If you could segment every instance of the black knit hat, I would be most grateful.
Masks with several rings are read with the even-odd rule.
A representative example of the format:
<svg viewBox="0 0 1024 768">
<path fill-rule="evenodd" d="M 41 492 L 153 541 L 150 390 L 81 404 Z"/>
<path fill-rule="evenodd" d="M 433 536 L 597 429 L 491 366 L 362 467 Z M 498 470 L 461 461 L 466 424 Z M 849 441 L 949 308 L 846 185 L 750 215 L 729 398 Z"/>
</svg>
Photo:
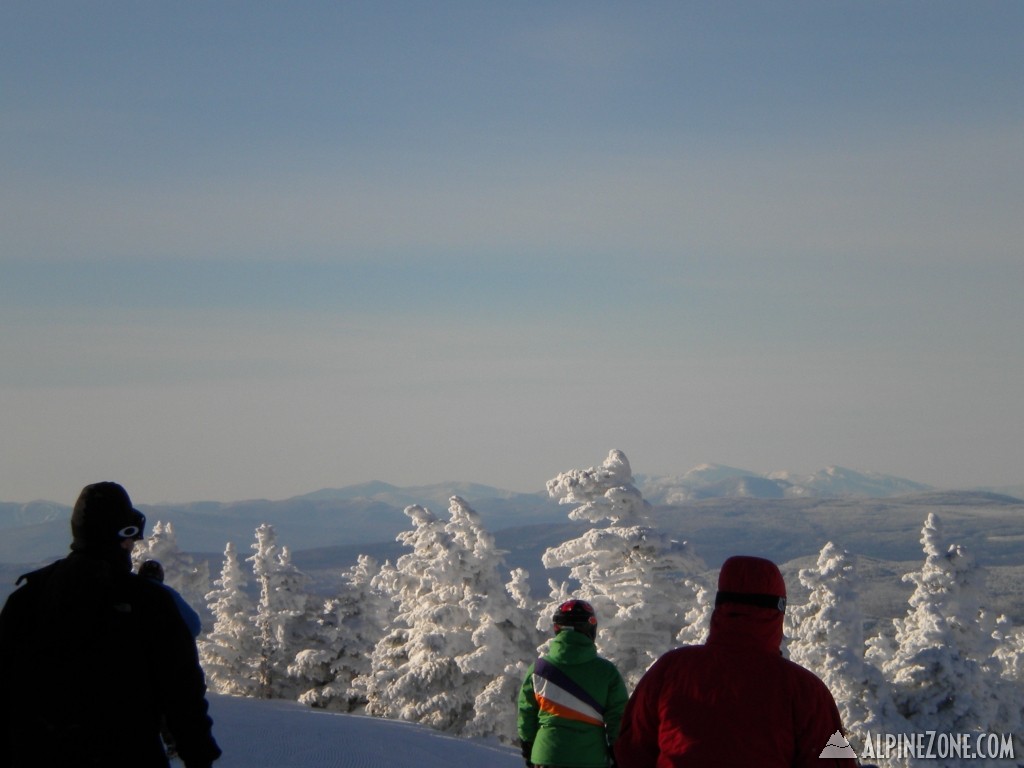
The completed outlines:
<svg viewBox="0 0 1024 768">
<path fill-rule="evenodd" d="M 130 539 L 142 539 L 146 520 L 144 515 L 133 507 L 129 496 L 122 486 L 113 482 L 100 482 L 84 487 L 75 504 L 71 519 L 73 547 L 77 549 L 115 544 Z"/>
</svg>

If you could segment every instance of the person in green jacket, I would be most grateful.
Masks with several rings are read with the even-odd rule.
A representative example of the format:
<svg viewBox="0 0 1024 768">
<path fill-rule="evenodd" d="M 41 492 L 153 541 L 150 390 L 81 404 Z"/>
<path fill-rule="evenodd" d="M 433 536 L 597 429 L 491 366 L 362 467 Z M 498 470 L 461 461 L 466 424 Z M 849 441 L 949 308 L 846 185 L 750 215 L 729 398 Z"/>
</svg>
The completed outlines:
<svg viewBox="0 0 1024 768">
<path fill-rule="evenodd" d="M 618 736 L 621 719 L 628 697 L 624 681 L 614 664 L 598 655 L 595 644 L 597 620 L 593 607 L 585 601 L 573 599 L 560 605 L 553 616 L 554 637 L 547 654 L 530 666 L 523 681 L 518 700 L 518 732 L 527 768 L 607 768 L 614 765 L 610 746 Z"/>
</svg>

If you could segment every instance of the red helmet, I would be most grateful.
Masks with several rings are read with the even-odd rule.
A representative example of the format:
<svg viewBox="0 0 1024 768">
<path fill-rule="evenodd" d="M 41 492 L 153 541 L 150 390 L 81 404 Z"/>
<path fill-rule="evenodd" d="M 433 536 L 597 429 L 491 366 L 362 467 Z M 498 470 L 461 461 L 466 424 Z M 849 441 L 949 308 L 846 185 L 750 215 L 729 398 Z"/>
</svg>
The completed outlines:
<svg viewBox="0 0 1024 768">
<path fill-rule="evenodd" d="M 561 604 L 556 610 L 552 619 L 556 634 L 563 630 L 573 630 L 586 635 L 592 639 L 596 637 L 597 619 L 594 609 L 591 604 L 583 600 L 573 599 Z"/>
</svg>

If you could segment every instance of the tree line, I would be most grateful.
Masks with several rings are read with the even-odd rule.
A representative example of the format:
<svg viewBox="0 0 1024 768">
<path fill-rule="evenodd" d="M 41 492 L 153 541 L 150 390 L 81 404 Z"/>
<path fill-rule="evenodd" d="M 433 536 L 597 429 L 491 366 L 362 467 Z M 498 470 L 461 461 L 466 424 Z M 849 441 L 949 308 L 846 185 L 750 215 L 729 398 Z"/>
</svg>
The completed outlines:
<svg viewBox="0 0 1024 768">
<path fill-rule="evenodd" d="M 227 543 L 220 575 L 211 582 L 207 567 L 179 550 L 171 526 L 159 523 L 134 558 L 162 560 L 169 582 L 206 614 L 198 649 L 211 689 L 231 695 L 295 699 L 315 707 L 418 722 L 459 735 L 511 742 L 515 737 L 515 697 L 527 666 L 546 649 L 553 608 L 572 595 L 592 602 L 599 616 L 598 650 L 618 666 L 630 689 L 661 654 L 678 645 L 704 641 L 716 588 L 704 580 L 708 568 L 691 546 L 652 527 L 647 515 L 650 507 L 634 484 L 628 458 L 613 450 L 599 467 L 563 472 L 547 483 L 548 494 L 571 507 L 568 518 L 593 524 L 585 534 L 545 550 L 542 566 L 565 576 L 548 579 L 548 597 L 532 598 L 527 571 L 505 568 L 504 555 L 467 501 L 453 495 L 445 519 L 417 504 L 404 509 L 412 527 L 398 535 L 406 554 L 381 564 L 364 555 L 342 574 L 332 597 L 316 596 L 269 524 L 258 527 L 248 558 Z M 809 593 L 806 603 L 789 607 L 785 622 L 788 657 L 818 674 L 831 689 L 857 753 L 875 734 L 950 733 L 1020 733 L 1024 703 L 1024 630 L 987 610 L 984 572 L 969 551 L 944 539 L 940 518 L 929 513 L 922 530 L 923 564 L 904 578 L 915 586 L 904 616 L 880 623 L 867 636 L 854 557 L 831 541 L 822 548 L 815 566 L 799 571 L 799 580 Z M 875 761 L 884 766 L 912 766 L 912 759 Z"/>
</svg>

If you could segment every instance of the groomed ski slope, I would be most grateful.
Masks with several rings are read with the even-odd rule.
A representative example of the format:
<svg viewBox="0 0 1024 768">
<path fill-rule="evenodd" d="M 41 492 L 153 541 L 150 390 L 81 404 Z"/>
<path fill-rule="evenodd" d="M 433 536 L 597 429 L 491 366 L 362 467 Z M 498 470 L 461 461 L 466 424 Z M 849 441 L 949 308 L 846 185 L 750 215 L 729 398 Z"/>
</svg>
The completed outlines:
<svg viewBox="0 0 1024 768">
<path fill-rule="evenodd" d="M 518 749 L 453 738 L 421 725 L 310 709 L 295 702 L 280 700 L 259 700 L 212 695 L 208 697 L 214 725 L 214 734 L 224 753 L 214 768 L 451 768 L 455 766 L 480 766 L 486 768 L 519 768 L 523 765 Z"/>
</svg>

